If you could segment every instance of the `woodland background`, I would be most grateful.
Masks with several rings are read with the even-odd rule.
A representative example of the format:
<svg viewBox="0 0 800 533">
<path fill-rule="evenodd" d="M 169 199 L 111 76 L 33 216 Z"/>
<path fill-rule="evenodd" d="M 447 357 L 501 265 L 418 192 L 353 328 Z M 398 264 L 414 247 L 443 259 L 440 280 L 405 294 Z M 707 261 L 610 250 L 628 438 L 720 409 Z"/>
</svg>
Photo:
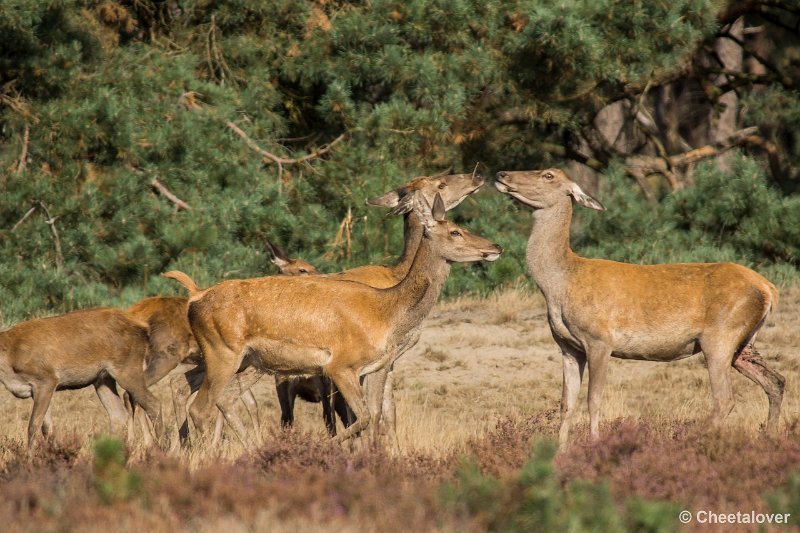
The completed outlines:
<svg viewBox="0 0 800 533">
<path fill-rule="evenodd" d="M 689 260 L 731 260 L 754 267 L 781 285 L 797 283 L 800 264 L 800 5 L 790 0 L 648 0 L 388 1 L 282 0 L 178 1 L 4 0 L 0 14 L 0 323 L 95 305 L 124 305 L 150 294 L 178 292 L 157 274 L 176 267 L 191 274 L 201 285 L 269 272 L 262 246 L 265 236 L 329 272 L 368 262 L 388 262 L 401 250 L 402 224 L 363 202 L 421 173 L 478 171 L 489 177 L 499 170 L 561 166 L 609 208 L 605 213 L 577 213 L 573 245 L 581 254 L 644 263 Z M 481 293 L 524 282 L 524 244 L 531 224 L 528 212 L 487 188 L 453 212 L 455 220 L 503 244 L 507 251 L 497 263 L 455 268 L 445 294 Z"/>
</svg>

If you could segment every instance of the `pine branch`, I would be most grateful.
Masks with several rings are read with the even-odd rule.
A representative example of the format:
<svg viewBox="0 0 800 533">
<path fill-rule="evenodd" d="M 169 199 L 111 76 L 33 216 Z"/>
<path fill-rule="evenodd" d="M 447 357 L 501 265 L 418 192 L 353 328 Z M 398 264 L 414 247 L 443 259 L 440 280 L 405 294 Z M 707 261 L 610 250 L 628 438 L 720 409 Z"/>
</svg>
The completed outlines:
<svg viewBox="0 0 800 533">
<path fill-rule="evenodd" d="M 176 205 L 178 209 L 191 210 L 191 206 L 179 198 L 166 187 L 156 178 L 154 177 L 151 182 L 151 185 L 154 189 Z"/>
</svg>

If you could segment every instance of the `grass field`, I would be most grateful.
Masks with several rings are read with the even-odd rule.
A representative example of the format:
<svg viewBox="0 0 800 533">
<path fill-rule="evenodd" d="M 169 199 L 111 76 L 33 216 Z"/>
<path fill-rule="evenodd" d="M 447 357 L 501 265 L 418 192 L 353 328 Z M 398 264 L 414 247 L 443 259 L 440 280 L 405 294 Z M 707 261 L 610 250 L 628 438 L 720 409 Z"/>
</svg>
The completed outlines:
<svg viewBox="0 0 800 533">
<path fill-rule="evenodd" d="M 272 377 L 266 376 L 254 387 L 265 429 L 258 452 L 247 451 L 234 439 L 226 439 L 218 451 L 196 450 L 171 456 L 136 448 L 128 464 L 142 479 L 143 494 L 109 504 L 96 495 L 92 483 L 93 438 L 106 430 L 107 420 L 92 389 L 58 392 L 53 399 L 56 440 L 43 450 L 39 459 L 26 457 L 22 448 L 31 403 L 0 394 L 0 423 L 3 429 L 0 457 L 6 496 L 18 507 L 0 506 L 3 515 L 27 530 L 34 523 L 47 529 L 68 519 L 77 526 L 90 518 L 97 524 L 108 523 L 123 507 L 134 522 L 123 522 L 123 529 L 133 529 L 139 519 L 156 529 L 198 526 L 203 529 L 404 529 L 411 524 L 426 529 L 510 529 L 489 511 L 447 504 L 446 486 L 457 492 L 457 502 L 470 501 L 469 486 L 476 478 L 464 478 L 464 457 L 473 457 L 481 476 L 497 476 L 496 481 L 479 480 L 509 496 L 533 441 L 555 437 L 561 391 L 561 359 L 548 330 L 544 302 L 539 294 L 517 288 L 480 299 L 468 298 L 440 303 L 424 323 L 420 343 L 398 361 L 395 368 L 400 454 L 336 448 L 326 442 L 320 405 L 298 402 L 295 431 L 278 432 L 279 411 Z M 702 355 L 669 364 L 612 360 L 600 443 L 587 442 L 586 382 L 580 398 L 580 419 L 574 431 L 575 446 L 552 462 L 556 489 L 567 495 L 575 479 L 609 484 L 611 506 L 629 510 L 629 498 L 672 500 L 683 506 L 701 505 L 744 506 L 743 511 L 772 509 L 767 493 L 780 489 L 800 466 L 800 327 L 800 289 L 784 289 L 778 310 L 769 318 L 756 343 L 768 364 L 787 378 L 781 421 L 781 436 L 767 440 L 759 431 L 767 416 L 767 401 L 762 389 L 731 369 L 736 405 L 721 433 L 709 436 L 703 423 L 711 409 L 711 395 Z M 236 504 L 182 503 L 161 492 L 179 481 L 199 491 L 201 500 L 235 498 Z M 84 494 L 93 510 L 85 516 L 68 509 L 69 495 L 58 493 L 67 485 Z M 49 512 L 18 503 L 25 499 L 14 490 L 56 500 Z M 245 476 L 254 485 L 242 491 L 226 472 L 246 465 L 258 465 Z M 294 493 L 282 484 L 277 492 L 288 500 L 259 490 L 275 491 L 277 479 L 289 485 L 311 485 L 308 494 Z M 331 511 L 328 500 L 332 486 L 343 493 L 345 510 Z M 155 386 L 169 419 L 172 407 L 166 385 Z M 623 511 L 628 529 L 648 530 Z M 752 470 L 730 468 L 728 462 L 751 464 Z M 679 528 L 676 512 L 664 522 Z M 685 474 L 684 486 L 675 479 L 675 471 Z M 615 530 L 613 521 L 599 530 Z M 207 517 L 192 523 L 190 516 Z M 237 495 L 220 496 L 228 489 Z M 152 479 L 162 479 L 154 489 Z"/>
</svg>

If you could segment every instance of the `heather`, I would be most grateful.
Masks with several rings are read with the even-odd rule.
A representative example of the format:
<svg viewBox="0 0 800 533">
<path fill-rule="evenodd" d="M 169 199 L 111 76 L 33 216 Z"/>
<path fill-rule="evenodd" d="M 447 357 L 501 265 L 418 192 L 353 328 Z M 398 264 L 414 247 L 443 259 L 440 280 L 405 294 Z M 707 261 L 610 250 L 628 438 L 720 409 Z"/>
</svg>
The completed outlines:
<svg viewBox="0 0 800 533">
<path fill-rule="evenodd" d="M 132 530 L 143 525 L 156 530 L 224 523 L 281 530 L 296 525 L 314 530 L 328 527 L 394 531 L 443 529 L 516 531 L 557 528 L 578 531 L 672 531 L 678 527 L 677 510 L 706 508 L 798 512 L 796 491 L 800 462 L 800 438 L 795 427 L 774 438 L 731 431 L 712 432 L 700 425 L 682 422 L 662 423 L 617 419 L 605 423 L 600 441 L 590 442 L 584 431 L 565 453 L 556 453 L 554 411 L 544 411 L 527 418 L 502 419 L 492 431 L 468 444 L 468 452 L 436 457 L 424 454 L 395 455 L 368 447 L 346 450 L 321 441 L 318 435 L 295 430 L 274 432 L 256 449 L 230 462 L 209 458 L 193 468 L 183 459 L 151 450 L 145 457 L 130 458 L 122 445 L 105 436 L 96 440 L 92 456 L 76 455 L 74 438 L 48 440 L 31 456 L 11 443 L 4 444 L 0 514 L 4 523 L 16 530 L 54 531 L 63 528 L 100 530 L 109 527 Z M 140 481 L 110 488 L 110 479 L 121 472 Z M 120 468 L 115 475 L 97 464 L 111 461 Z M 126 458 L 120 463 L 112 456 L 120 451 Z"/>
</svg>

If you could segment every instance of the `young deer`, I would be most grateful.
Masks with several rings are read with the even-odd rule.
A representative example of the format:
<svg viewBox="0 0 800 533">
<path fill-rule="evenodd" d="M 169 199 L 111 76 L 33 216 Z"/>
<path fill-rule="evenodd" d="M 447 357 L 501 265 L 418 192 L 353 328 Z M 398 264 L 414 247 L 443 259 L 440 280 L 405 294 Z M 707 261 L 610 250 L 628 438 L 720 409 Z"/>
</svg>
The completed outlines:
<svg viewBox="0 0 800 533">
<path fill-rule="evenodd" d="M 533 227 L 527 250 L 529 272 L 545 297 L 551 331 L 563 354 L 562 420 L 559 437 L 562 448 L 566 444 L 586 361 L 589 367 L 589 407 L 591 436 L 598 437 L 602 397 L 605 386 L 609 357 L 657 361 L 675 361 L 703 351 L 706 359 L 715 406 L 711 421 L 717 426 L 734 407 L 729 370 L 731 364 L 741 373 L 762 387 L 769 399 L 768 431 L 777 429 L 785 379 L 779 374 L 769 369 L 754 347 L 756 334 L 778 301 L 778 292 L 774 285 L 750 269 L 731 263 L 693 263 L 644 266 L 579 257 L 570 250 L 569 237 L 573 200 L 590 209 L 605 210 L 601 203 L 586 194 L 560 169 L 534 171 L 502 172 L 497 173 L 496 189 L 533 208 Z"/>
<path fill-rule="evenodd" d="M 190 290 L 189 322 L 206 360 L 207 374 L 196 399 L 190 408 L 190 414 L 201 435 L 205 434 L 211 409 L 217 403 L 227 384 L 245 359 L 258 369 L 287 374 L 324 374 L 329 375 L 358 417 L 355 423 L 334 438 L 340 442 L 367 428 L 370 422 L 370 414 L 363 397 L 359 376 L 378 370 L 390 362 L 408 341 L 408 334 L 418 326 L 433 306 L 449 273 L 450 263 L 497 259 L 502 251 L 501 247 L 444 220 L 444 202 L 437 194 L 430 217 L 425 219 L 424 235 L 407 275 L 400 283 L 390 289 L 377 289 L 363 284 L 323 277 L 276 277 L 225 281 L 201 292 L 184 273 L 172 272 L 165 275 L 179 281 Z"/>
<path fill-rule="evenodd" d="M 0 333 L 0 380 L 13 395 L 19 398 L 33 398 L 33 408 L 28 427 L 28 446 L 32 446 L 40 430 L 46 437 L 50 432 L 49 409 L 52 396 L 56 390 L 75 389 L 93 385 L 97 388 L 111 379 L 116 380 L 145 410 L 156 427 L 160 431 L 160 404 L 146 386 L 142 367 L 149 345 L 146 326 L 130 318 L 122 309 L 100 308 L 74 312 L 59 316 L 22 322 Z M 98 390 L 98 395 L 109 413 L 113 427 L 115 407 L 108 402 L 120 403 L 119 399 L 105 396 Z"/>
<path fill-rule="evenodd" d="M 306 377 L 292 377 L 275 375 L 277 395 L 281 409 L 281 426 L 286 427 L 292 427 L 294 420 L 294 403 L 298 396 L 307 402 L 316 403 L 321 403 L 323 411 L 323 420 L 330 436 L 336 436 L 336 424 L 334 412 L 338 414 L 345 427 L 349 426 L 353 421 L 354 416 L 341 395 L 332 386 L 330 378 L 321 375 Z M 281 275 L 293 275 L 297 276 L 318 275 L 318 271 L 314 266 L 302 259 L 289 257 L 280 247 L 266 239 L 265 246 L 268 259 L 279 269 Z"/>
</svg>

